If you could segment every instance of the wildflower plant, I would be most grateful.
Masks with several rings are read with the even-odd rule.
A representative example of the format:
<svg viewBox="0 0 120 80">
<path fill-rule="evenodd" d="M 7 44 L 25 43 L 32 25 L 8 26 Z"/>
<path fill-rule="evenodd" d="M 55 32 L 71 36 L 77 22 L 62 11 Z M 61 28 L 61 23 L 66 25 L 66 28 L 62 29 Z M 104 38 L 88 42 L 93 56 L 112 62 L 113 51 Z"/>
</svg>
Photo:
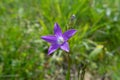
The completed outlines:
<svg viewBox="0 0 120 80">
<path fill-rule="evenodd" d="M 66 80 L 70 80 L 70 68 L 71 64 L 70 53 L 68 53 L 69 52 L 69 46 L 68 41 L 77 31 L 74 29 L 67 30 L 66 32 L 62 33 L 62 30 L 61 30 L 59 25 L 56 23 L 54 25 L 54 35 L 42 36 L 41 38 L 46 41 L 50 43 L 51 45 L 48 50 L 48 55 L 50 55 L 51 54 L 59 48 L 67 52 L 68 54 L 67 57 L 69 58 L 67 59 L 68 65 L 68 69 L 66 77 Z"/>
</svg>

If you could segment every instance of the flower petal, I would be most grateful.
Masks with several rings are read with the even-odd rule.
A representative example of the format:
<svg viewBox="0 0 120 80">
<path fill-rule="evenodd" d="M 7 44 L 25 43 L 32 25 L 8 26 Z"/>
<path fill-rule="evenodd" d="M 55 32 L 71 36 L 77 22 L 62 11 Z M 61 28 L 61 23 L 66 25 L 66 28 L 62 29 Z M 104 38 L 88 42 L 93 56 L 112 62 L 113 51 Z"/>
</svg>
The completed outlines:
<svg viewBox="0 0 120 80">
<path fill-rule="evenodd" d="M 76 30 L 72 29 L 67 31 L 63 34 L 63 36 L 65 40 L 66 41 L 73 36 L 76 32 Z"/>
<path fill-rule="evenodd" d="M 57 36 L 61 36 L 62 34 L 62 32 L 58 24 L 56 22 L 54 25 L 54 34 Z"/>
<path fill-rule="evenodd" d="M 49 47 L 48 54 L 49 55 L 59 48 L 59 45 L 57 44 L 53 44 Z"/>
<path fill-rule="evenodd" d="M 57 39 L 56 36 L 50 35 L 48 36 L 42 36 L 41 38 L 46 41 L 50 43 L 55 43 Z"/>
<path fill-rule="evenodd" d="M 67 52 L 69 52 L 69 46 L 68 42 L 66 42 L 60 46 L 61 49 Z"/>
</svg>

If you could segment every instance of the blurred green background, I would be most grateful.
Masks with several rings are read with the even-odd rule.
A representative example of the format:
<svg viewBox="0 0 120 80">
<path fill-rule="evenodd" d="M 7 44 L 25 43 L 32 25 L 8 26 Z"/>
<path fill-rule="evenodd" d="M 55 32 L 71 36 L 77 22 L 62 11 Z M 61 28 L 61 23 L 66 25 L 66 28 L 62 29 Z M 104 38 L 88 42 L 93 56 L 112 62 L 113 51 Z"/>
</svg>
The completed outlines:
<svg viewBox="0 0 120 80">
<path fill-rule="evenodd" d="M 77 80 L 78 72 L 80 71 L 85 72 L 85 80 L 120 80 L 120 0 L 0 0 L 0 80 L 65 80 L 66 73 L 67 69 L 67 63 L 65 55 L 66 54 L 63 50 L 58 50 L 50 56 L 47 55 L 47 51 L 49 46 L 49 44 L 41 39 L 40 37 L 44 35 L 53 34 L 53 29 L 55 21 L 60 25 L 63 32 L 66 31 L 66 28 L 73 28 L 77 30 L 76 35 L 69 40 L 70 46 L 70 57 L 72 62 L 71 69 L 71 80 Z M 82 70 L 83 66 L 86 66 L 85 70 Z M 75 14 L 75 17 L 71 16 Z"/>
</svg>

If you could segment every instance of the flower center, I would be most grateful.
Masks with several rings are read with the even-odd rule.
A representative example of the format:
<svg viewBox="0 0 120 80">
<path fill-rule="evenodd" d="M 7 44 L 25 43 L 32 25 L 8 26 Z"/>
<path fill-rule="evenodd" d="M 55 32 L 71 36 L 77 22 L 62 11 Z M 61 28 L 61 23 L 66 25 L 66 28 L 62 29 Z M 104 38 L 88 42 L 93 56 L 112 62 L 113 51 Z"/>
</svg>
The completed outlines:
<svg viewBox="0 0 120 80">
<path fill-rule="evenodd" d="M 62 44 L 64 41 L 63 37 L 59 37 L 57 40 L 58 44 Z"/>
</svg>

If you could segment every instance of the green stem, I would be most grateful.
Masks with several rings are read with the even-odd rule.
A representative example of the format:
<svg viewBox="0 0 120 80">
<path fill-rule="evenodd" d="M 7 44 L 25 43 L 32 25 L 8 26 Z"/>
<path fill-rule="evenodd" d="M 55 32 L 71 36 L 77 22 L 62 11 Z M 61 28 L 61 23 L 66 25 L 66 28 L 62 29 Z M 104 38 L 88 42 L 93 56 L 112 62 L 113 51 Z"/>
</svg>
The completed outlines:
<svg viewBox="0 0 120 80">
<path fill-rule="evenodd" d="M 66 54 L 68 54 L 67 57 L 68 65 L 68 69 L 66 77 L 66 80 L 70 80 L 70 74 L 71 62 L 69 53 Z"/>
</svg>

